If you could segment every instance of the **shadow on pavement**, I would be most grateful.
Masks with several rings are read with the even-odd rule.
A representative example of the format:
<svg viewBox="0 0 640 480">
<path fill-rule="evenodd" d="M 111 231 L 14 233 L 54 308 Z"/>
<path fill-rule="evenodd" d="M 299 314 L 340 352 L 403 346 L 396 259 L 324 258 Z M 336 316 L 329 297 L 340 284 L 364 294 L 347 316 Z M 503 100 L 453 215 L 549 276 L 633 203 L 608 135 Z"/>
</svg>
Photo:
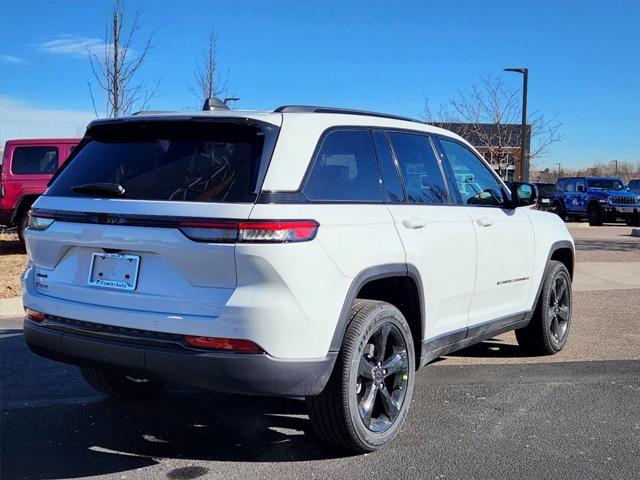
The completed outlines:
<svg viewBox="0 0 640 480">
<path fill-rule="evenodd" d="M 156 464 L 158 457 L 197 460 L 257 462 L 284 462 L 330 458 L 344 455 L 339 452 L 325 450 L 309 432 L 311 426 L 306 416 L 305 403 L 295 400 L 255 398 L 207 394 L 194 391 L 164 393 L 151 400 L 128 405 L 119 404 L 107 400 L 94 403 L 73 405 L 65 404 L 5 411 L 2 421 L 3 450 L 2 459 L 3 478 L 20 479 L 73 478 L 122 472 Z M 197 478 L 181 474 L 173 478 Z"/>
<path fill-rule="evenodd" d="M 501 339 L 494 338 L 446 355 L 449 357 L 474 357 L 497 358 L 517 358 L 529 356 L 517 345 L 504 343 Z"/>
<path fill-rule="evenodd" d="M 71 478 L 119 473 L 157 464 L 164 458 L 243 462 L 290 462 L 342 457 L 345 453 L 326 448 L 314 438 L 304 402 L 296 399 L 268 398 L 215 394 L 198 390 L 169 386 L 154 398 L 132 403 L 119 403 L 100 396 L 84 384 L 75 368 L 43 359 L 29 353 L 18 331 L 3 331 L 0 337 L 0 369 L 2 385 L 0 391 L 0 451 L 0 477 L 8 479 L 40 479 Z M 208 474 L 205 467 L 184 467 L 168 473 L 167 478 L 192 479 Z"/>
</svg>

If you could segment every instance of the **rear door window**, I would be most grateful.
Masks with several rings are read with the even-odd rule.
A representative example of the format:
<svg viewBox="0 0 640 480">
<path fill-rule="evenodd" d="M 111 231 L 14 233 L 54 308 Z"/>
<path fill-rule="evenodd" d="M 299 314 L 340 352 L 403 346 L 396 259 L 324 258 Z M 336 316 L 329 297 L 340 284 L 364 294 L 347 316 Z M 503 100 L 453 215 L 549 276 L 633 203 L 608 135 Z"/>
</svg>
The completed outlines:
<svg viewBox="0 0 640 480">
<path fill-rule="evenodd" d="M 261 127 L 237 123 L 215 122 L 148 121 L 98 125 L 91 128 L 79 149 L 48 190 L 47 195 L 56 196 L 80 196 L 72 190 L 74 186 L 95 183 L 119 183 L 125 190 L 124 198 L 133 199 L 205 202 L 251 202 L 255 200 L 258 188 L 258 175 L 271 152 L 265 150 L 265 144 L 273 144 L 267 137 L 275 137 L 278 128 L 267 126 Z"/>
<path fill-rule="evenodd" d="M 380 179 L 373 144 L 368 130 L 333 130 L 325 136 L 314 160 L 313 166 L 305 185 L 303 192 L 308 199 L 316 201 L 363 202 L 381 202 Z"/>
<path fill-rule="evenodd" d="M 36 175 L 37 174 L 52 174 L 56 172 L 58 168 L 58 160 L 59 152 L 57 147 L 53 146 L 25 146 L 23 147 L 16 147 L 13 152 L 12 167 L 11 166 L 12 173 L 17 175 L 28 174 Z"/>
<path fill-rule="evenodd" d="M 449 199 L 441 169 L 428 136 L 419 134 L 399 132 L 389 132 L 388 135 L 402 175 L 409 203 L 438 204 L 448 203 Z"/>
</svg>

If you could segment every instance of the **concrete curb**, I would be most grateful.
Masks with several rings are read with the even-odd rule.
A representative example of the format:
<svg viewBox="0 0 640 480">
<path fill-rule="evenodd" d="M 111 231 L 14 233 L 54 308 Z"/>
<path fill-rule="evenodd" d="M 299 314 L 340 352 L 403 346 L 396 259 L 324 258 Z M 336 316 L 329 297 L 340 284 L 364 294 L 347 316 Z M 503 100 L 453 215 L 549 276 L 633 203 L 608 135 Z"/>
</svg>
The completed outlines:
<svg viewBox="0 0 640 480">
<path fill-rule="evenodd" d="M 631 233 L 630 235 L 634 237 L 640 237 L 640 229 L 636 229 L 634 228 Z"/>
<path fill-rule="evenodd" d="M 24 312 L 22 301 L 22 297 L 19 296 L 17 297 L 8 298 L 4 299 L 0 299 L 0 318 L 4 317 L 17 316 L 22 316 Z"/>
</svg>

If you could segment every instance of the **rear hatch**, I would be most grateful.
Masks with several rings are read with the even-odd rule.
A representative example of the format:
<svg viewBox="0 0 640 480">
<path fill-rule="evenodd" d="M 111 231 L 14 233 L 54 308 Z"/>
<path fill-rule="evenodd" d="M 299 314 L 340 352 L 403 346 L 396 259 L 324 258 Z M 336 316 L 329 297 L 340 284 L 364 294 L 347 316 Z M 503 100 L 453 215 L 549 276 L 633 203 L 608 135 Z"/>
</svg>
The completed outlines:
<svg viewBox="0 0 640 480">
<path fill-rule="evenodd" d="M 55 298 L 104 306 L 179 315 L 217 315 L 232 293 L 236 284 L 233 225 L 248 218 L 257 197 L 278 134 L 278 125 L 250 118 L 157 118 L 102 121 L 91 125 L 85 137 L 70 159 L 54 178 L 50 187 L 34 206 L 32 224 L 27 234 L 29 253 L 35 269 L 34 282 L 39 293 Z"/>
</svg>

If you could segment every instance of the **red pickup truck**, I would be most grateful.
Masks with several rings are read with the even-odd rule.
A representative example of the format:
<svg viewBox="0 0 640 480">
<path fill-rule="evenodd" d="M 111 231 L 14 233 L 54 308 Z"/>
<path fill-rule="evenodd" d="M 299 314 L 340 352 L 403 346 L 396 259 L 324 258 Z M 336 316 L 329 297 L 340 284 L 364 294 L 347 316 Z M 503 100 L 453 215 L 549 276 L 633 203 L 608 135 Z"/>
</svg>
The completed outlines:
<svg viewBox="0 0 640 480">
<path fill-rule="evenodd" d="M 11 227 L 17 227 L 19 238 L 23 242 L 22 233 L 28 222 L 28 212 L 31 206 L 38 196 L 44 192 L 50 179 L 67 158 L 81 139 L 31 139 L 29 140 L 10 140 L 6 142 L 2 164 L 0 164 L 0 226 Z"/>
</svg>

